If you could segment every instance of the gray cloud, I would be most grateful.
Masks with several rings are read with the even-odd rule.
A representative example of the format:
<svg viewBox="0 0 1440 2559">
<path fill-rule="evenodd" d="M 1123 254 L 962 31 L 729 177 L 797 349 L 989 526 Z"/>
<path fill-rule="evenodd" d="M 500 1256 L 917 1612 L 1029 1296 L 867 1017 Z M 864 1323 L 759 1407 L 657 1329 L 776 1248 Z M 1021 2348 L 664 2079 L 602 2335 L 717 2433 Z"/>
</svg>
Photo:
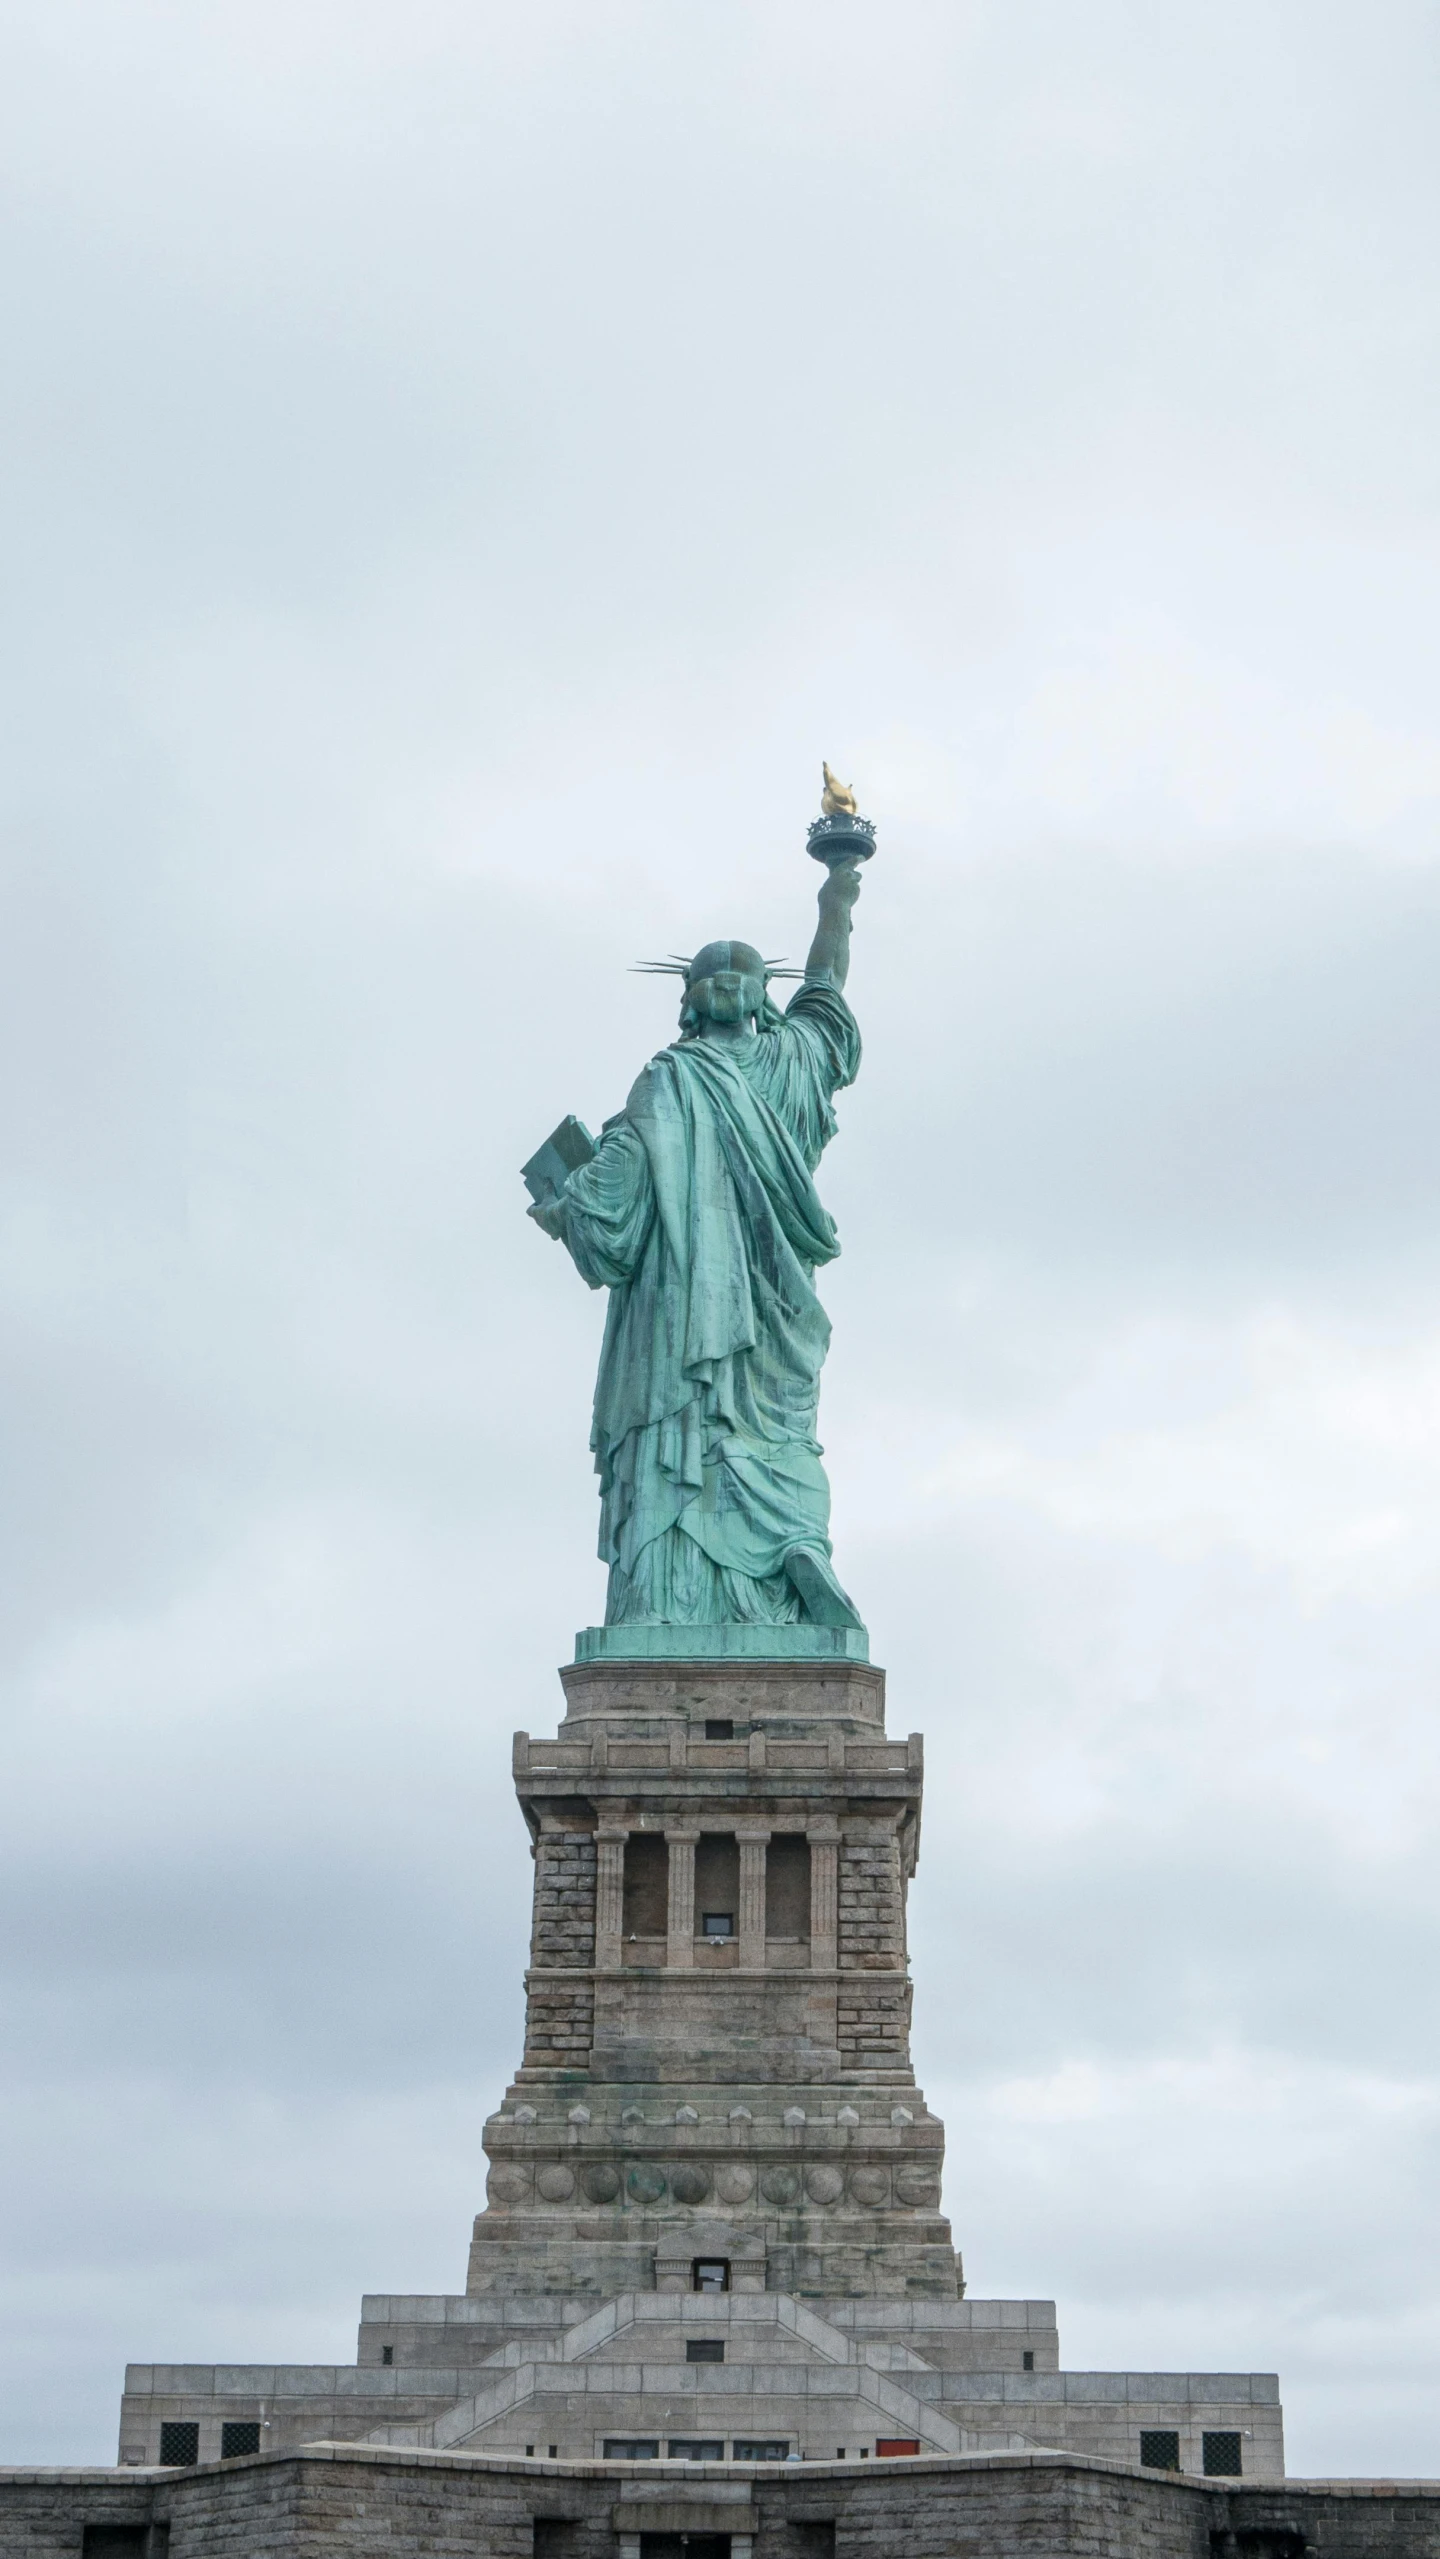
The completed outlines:
<svg viewBox="0 0 1440 2559">
<path fill-rule="evenodd" d="M 1304 7 L 756 8 L 146 7 L 12 9 L 0 97 L 6 188 L 0 967 L 6 1717 L 0 1963 L 7 2022 L 6 2457 L 105 2458 L 124 2356 L 344 2356 L 362 2288 L 452 2288 L 481 2186 L 478 2128 L 517 2056 L 529 1862 L 503 1783 L 510 1730 L 554 1718 L 553 1665 L 602 1604 L 585 1428 L 601 1310 L 524 1221 L 514 1168 L 562 1110 L 603 1118 L 670 1027 L 667 994 L 628 964 L 724 930 L 803 950 L 813 884 L 799 849 L 821 752 L 855 775 L 882 825 L 853 979 L 868 1055 L 822 1178 L 844 1233 L 825 1412 L 840 1559 L 890 1667 L 892 1721 L 927 1730 L 932 1775 L 915 1925 L 921 2067 L 951 2126 L 950 2204 L 975 2287 L 1057 2293 L 1070 2361 L 1281 2366 L 1299 2468 L 1436 2470 L 1435 1648 L 1440 1334 L 1436 1329 L 1435 74 L 1431 13 Z"/>
</svg>

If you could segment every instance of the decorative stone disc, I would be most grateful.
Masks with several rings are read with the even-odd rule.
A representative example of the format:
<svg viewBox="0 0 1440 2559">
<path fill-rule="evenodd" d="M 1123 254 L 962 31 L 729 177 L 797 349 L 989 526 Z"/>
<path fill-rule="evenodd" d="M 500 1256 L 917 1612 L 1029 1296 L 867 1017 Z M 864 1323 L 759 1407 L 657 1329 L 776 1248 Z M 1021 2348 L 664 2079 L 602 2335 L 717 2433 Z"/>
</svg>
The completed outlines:
<svg viewBox="0 0 1440 2559">
<path fill-rule="evenodd" d="M 568 2200 L 575 2193 L 575 2176 L 570 2168 L 556 2163 L 538 2169 L 535 2183 L 539 2194 L 545 2201 L 558 2202 Z"/>
<path fill-rule="evenodd" d="M 812 2201 L 824 2205 L 836 2202 L 843 2192 L 844 2182 L 841 2172 L 830 2166 L 816 2166 L 807 2171 L 805 2179 L 806 2192 Z"/>
<path fill-rule="evenodd" d="M 644 2204 L 658 2202 L 666 2193 L 666 2180 L 663 2171 L 649 2163 L 638 2163 L 629 2169 L 626 2180 L 627 2192 L 633 2201 Z"/>
<path fill-rule="evenodd" d="M 878 2168 L 860 2168 L 851 2172 L 849 2179 L 850 2194 L 855 2202 L 867 2207 L 881 2207 L 889 2201 L 889 2172 Z"/>
<path fill-rule="evenodd" d="M 760 2181 L 762 2194 L 768 2202 L 778 2206 L 789 2206 L 799 2198 L 800 2178 L 797 2170 L 787 2166 L 775 2166 L 764 2171 Z"/>
<path fill-rule="evenodd" d="M 620 2175 L 614 2167 L 598 2162 L 586 2168 L 582 2173 L 582 2186 L 589 2199 L 597 2203 L 613 2202 L 620 2193 Z"/>
<path fill-rule="evenodd" d="M 703 2202 L 711 2192 L 711 2178 L 708 2170 L 698 2165 L 688 2164 L 676 2168 L 670 2172 L 670 2189 L 673 2197 L 679 2204 L 694 2205 Z"/>
<path fill-rule="evenodd" d="M 488 2174 L 486 2191 L 488 2200 L 497 2205 L 515 2205 L 529 2201 L 533 2190 L 531 2172 L 526 2168 L 510 2165 L 491 2167 Z"/>
<path fill-rule="evenodd" d="M 756 2180 L 754 2170 L 742 2164 L 728 2164 L 720 2167 L 715 2173 L 715 2189 L 720 2200 L 730 2205 L 738 2205 L 748 2200 L 754 2193 Z"/>
<path fill-rule="evenodd" d="M 940 2179 L 931 2169 L 919 2166 L 904 2166 L 896 2172 L 894 2183 L 897 2202 L 908 2207 L 938 2209 L 940 2200 Z"/>
</svg>

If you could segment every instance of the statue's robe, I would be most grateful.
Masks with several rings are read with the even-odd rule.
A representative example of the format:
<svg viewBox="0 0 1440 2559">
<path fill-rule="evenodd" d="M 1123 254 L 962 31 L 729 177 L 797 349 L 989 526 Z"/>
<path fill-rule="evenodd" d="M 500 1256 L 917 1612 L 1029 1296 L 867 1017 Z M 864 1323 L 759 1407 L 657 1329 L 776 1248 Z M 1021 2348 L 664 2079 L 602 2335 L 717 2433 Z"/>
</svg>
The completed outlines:
<svg viewBox="0 0 1440 2559">
<path fill-rule="evenodd" d="M 785 1569 L 786 1555 L 805 1547 L 829 1558 L 829 1490 L 815 1433 L 819 1377 L 831 1333 L 812 1275 L 839 1252 L 835 1227 L 814 1191 L 812 1173 L 835 1126 L 831 1096 L 854 1079 L 861 1058 L 858 1026 L 842 995 L 824 979 L 804 982 L 783 1016 L 768 1005 L 759 1034 L 747 1043 L 688 1038 L 651 1060 L 588 1163 L 566 1181 L 557 1220 L 576 1265 L 590 1285 L 612 1291 L 596 1389 L 592 1443 L 602 1496 L 600 1554 L 610 1567 L 608 1623 L 793 1622 L 805 1613 Z"/>
</svg>

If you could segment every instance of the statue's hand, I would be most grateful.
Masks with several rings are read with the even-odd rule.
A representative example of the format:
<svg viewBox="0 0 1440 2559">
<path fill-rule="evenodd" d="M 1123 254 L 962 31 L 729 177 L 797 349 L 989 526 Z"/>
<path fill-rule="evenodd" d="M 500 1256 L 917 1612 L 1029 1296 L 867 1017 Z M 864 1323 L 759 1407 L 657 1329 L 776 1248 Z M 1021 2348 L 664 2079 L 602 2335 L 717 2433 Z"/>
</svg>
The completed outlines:
<svg viewBox="0 0 1440 2559">
<path fill-rule="evenodd" d="M 849 861 L 835 865 L 830 869 L 826 882 L 822 885 L 819 902 L 822 910 L 829 904 L 847 911 L 852 908 L 860 893 L 862 883 L 860 867 L 857 862 Z"/>
<path fill-rule="evenodd" d="M 560 1215 L 560 1195 L 556 1193 L 544 1200 L 536 1201 L 525 1212 L 553 1240 L 562 1240 L 563 1230 Z"/>
</svg>

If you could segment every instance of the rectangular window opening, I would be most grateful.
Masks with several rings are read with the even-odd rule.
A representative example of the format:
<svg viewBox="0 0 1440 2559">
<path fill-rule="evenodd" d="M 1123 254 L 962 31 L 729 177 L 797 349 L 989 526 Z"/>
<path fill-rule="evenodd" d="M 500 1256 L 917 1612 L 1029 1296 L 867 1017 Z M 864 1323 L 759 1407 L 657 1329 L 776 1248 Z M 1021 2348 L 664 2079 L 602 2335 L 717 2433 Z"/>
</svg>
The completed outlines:
<svg viewBox="0 0 1440 2559">
<path fill-rule="evenodd" d="M 791 2447 L 788 2439 L 737 2439 L 733 2442 L 733 2459 L 744 2462 L 784 2462 L 788 2457 Z"/>
<path fill-rule="evenodd" d="M 91 2524 L 83 2527 L 83 2559 L 148 2559 L 150 2528 L 146 2525 Z"/>
<path fill-rule="evenodd" d="M 561 2559 L 576 2548 L 577 2525 L 572 2519 L 563 2518 L 535 2517 L 533 2521 L 532 2559 Z"/>
<path fill-rule="evenodd" d="M 602 2458 L 609 2460 L 646 2460 L 659 2458 L 659 2439 L 605 2438 Z"/>
<path fill-rule="evenodd" d="M 261 2449 L 261 2426 L 259 2421 L 224 2421 L 221 2431 L 221 2460 L 246 2457 L 258 2454 Z"/>
<path fill-rule="evenodd" d="M 1177 2430 L 1161 2429 L 1142 2429 L 1140 2437 L 1140 2464 L 1153 2469 L 1178 2472 L 1180 2468 L 1179 2434 Z"/>
<path fill-rule="evenodd" d="M 801 1833 L 775 1833 L 768 1842 L 766 1853 L 766 1937 L 807 1941 L 810 1934 L 811 1882 L 811 1854 L 809 1840 Z"/>
<path fill-rule="evenodd" d="M 668 2450 L 669 2458 L 696 2461 L 722 2461 L 724 2457 L 724 2444 L 722 2439 L 700 2438 L 669 2439 Z"/>
<path fill-rule="evenodd" d="M 193 2421 L 162 2421 L 159 2459 L 162 2466 L 188 2466 L 196 2464 L 199 2458 L 199 2425 Z"/>
<path fill-rule="evenodd" d="M 714 2295 L 728 2292 L 730 2288 L 730 2262 L 723 2260 L 700 2259 L 692 2262 L 692 2288 L 695 2292 Z"/>
<path fill-rule="evenodd" d="M 734 1724 L 732 1719 L 706 1718 L 704 1727 L 705 1739 L 713 1742 L 734 1740 Z"/>
<path fill-rule="evenodd" d="M 686 2340 L 686 2360 L 693 2363 L 713 2362 L 719 2363 L 725 2360 L 725 2342 L 723 2338 L 691 2337 Z"/>
<path fill-rule="evenodd" d="M 392 2366 L 394 2361 L 394 2349 L 393 2344 L 384 2344 L 381 2350 L 381 2361 L 384 2366 Z"/>
<path fill-rule="evenodd" d="M 705 1912 L 702 1917 L 701 1934 L 709 1940 L 730 1940 L 734 1934 L 734 1913 L 728 1912 Z"/>
<path fill-rule="evenodd" d="M 666 1839 L 653 1833 L 631 1833 L 626 1839 L 624 1851 L 622 1909 L 622 1934 L 627 1938 L 665 1938 L 668 1930 L 669 1857 Z"/>
<path fill-rule="evenodd" d="M 728 1921 L 730 1925 L 716 1928 L 716 1933 L 729 1937 L 735 1933 L 735 1916 L 739 1908 L 739 1846 L 734 1834 L 701 1834 L 695 1849 L 694 1884 L 695 1934 L 710 1935 L 712 1922 Z"/>
<path fill-rule="evenodd" d="M 1035 2355 L 1033 2350 L 1024 2350 L 1022 2356 L 1022 2369 L 1027 2372 L 1033 2372 L 1035 2368 Z"/>
<path fill-rule="evenodd" d="M 1205 2431 L 1202 2436 L 1202 2466 L 1205 2476 L 1238 2477 L 1242 2471 L 1242 2439 L 1239 2431 Z"/>
</svg>

